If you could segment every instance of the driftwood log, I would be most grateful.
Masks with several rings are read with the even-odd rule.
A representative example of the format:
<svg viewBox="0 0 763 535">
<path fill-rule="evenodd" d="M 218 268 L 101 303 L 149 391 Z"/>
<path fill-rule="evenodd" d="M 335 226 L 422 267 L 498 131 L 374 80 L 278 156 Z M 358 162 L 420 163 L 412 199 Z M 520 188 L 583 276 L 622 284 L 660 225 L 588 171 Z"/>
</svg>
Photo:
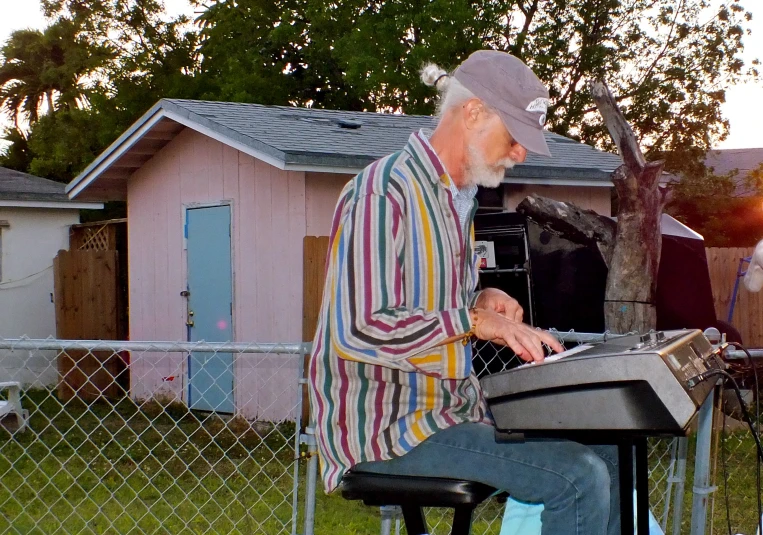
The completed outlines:
<svg viewBox="0 0 763 535">
<path fill-rule="evenodd" d="M 624 163 L 613 172 L 613 180 L 619 199 L 616 237 L 608 273 L 605 297 L 605 324 L 609 331 L 618 333 L 633 332 L 646 332 L 656 327 L 656 287 L 661 248 L 661 232 L 660 225 L 665 199 L 659 187 L 659 180 L 664 165 L 663 161 L 647 162 L 642 154 L 634 133 L 619 109 L 608 87 L 602 81 L 593 81 L 590 85 L 592 96 L 617 147 Z"/>
<path fill-rule="evenodd" d="M 532 194 L 518 204 L 516 211 L 564 238 L 575 243 L 596 246 L 601 254 L 605 264 L 609 269 L 614 250 L 616 231 L 616 222 L 610 218 L 602 216 L 591 210 L 584 210 L 573 204 L 555 200 Z"/>
</svg>

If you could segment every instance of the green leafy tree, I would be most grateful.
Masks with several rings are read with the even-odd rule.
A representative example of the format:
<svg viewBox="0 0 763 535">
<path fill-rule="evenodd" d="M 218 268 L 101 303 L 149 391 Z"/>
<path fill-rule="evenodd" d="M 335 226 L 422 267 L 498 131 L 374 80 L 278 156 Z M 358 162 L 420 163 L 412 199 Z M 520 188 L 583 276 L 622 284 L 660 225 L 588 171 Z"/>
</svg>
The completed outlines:
<svg viewBox="0 0 763 535">
<path fill-rule="evenodd" d="M 161 1 L 151 0 L 42 0 L 44 15 L 59 21 L 68 21 L 78 29 L 78 36 L 93 48 L 102 47 L 112 51 L 112 58 L 96 73 L 103 82 L 103 93 L 115 101 L 110 111 L 121 112 L 128 124 L 161 98 L 192 98 L 197 95 L 195 74 L 197 69 L 197 34 L 189 25 L 190 21 L 186 17 L 168 18 Z"/>
<path fill-rule="evenodd" d="M 757 61 L 746 67 L 741 58 L 745 26 L 752 16 L 736 1 L 709 13 L 707 0 L 342 0 L 222 0 L 197 6 L 206 8 L 201 17 L 201 75 L 207 79 L 210 98 L 278 104 L 302 104 L 334 108 L 431 113 L 434 109 L 433 91 L 422 86 L 416 72 L 426 60 L 452 68 L 475 49 L 488 47 L 508 51 L 524 59 L 550 88 L 552 107 L 549 117 L 550 130 L 611 150 L 612 146 L 585 82 L 594 77 L 605 79 L 649 158 L 665 158 L 668 172 L 700 172 L 706 149 L 727 135 L 728 125 L 720 113 L 726 85 L 757 75 Z"/>
<path fill-rule="evenodd" d="M 363 110 L 364 94 L 350 84 L 340 63 L 333 53 L 333 43 L 340 27 L 346 27 L 351 20 L 332 16 L 323 12 L 322 3 L 309 0 L 224 0 L 209 4 L 197 20 L 200 30 L 201 74 L 204 98 L 268 104 L 293 105 L 305 105 L 352 110 Z"/>
<path fill-rule="evenodd" d="M 16 130 L 20 131 L 19 121 L 22 117 L 30 123 L 36 123 L 44 106 L 50 112 L 60 109 L 69 109 L 86 105 L 91 90 L 85 80 L 86 76 L 91 73 L 109 57 L 108 51 L 102 47 L 89 46 L 77 37 L 74 25 L 65 20 L 59 20 L 41 32 L 36 30 L 21 30 L 13 32 L 1 50 L 2 60 L 0 67 L 0 101 L 16 125 Z"/>
<path fill-rule="evenodd" d="M 30 123 L 28 138 L 21 145 L 18 136 L 5 138 L 12 143 L 0 160 L 0 164 L 64 182 L 68 182 L 155 102 L 164 97 L 195 98 L 196 43 L 197 34 L 189 27 L 187 18 L 168 19 L 161 4 L 153 0 L 42 0 L 45 15 L 53 22 L 43 33 L 36 32 L 44 37 L 66 28 L 66 52 L 56 68 L 40 68 L 40 77 L 45 80 L 52 78 L 51 73 L 56 74 L 64 81 L 54 86 L 55 106 L 49 107 L 54 112 L 41 117 L 37 113 Z M 59 56 L 47 49 L 40 49 L 33 39 L 16 47 L 18 57 L 32 57 L 31 65 L 43 65 L 45 58 Z M 15 87 L 38 87 L 16 83 Z"/>
<path fill-rule="evenodd" d="M 523 58 L 550 88 L 552 106 L 548 124 L 553 131 L 608 149 L 613 149 L 585 82 L 601 76 L 615 93 L 648 158 L 666 158 L 668 172 L 705 176 L 701 162 L 707 149 L 727 134 L 728 126 L 720 111 L 726 85 L 757 75 L 757 63 L 745 67 L 740 55 L 749 16 L 739 2 L 731 2 L 710 13 L 707 0 L 383 0 L 220 0 L 195 3 L 202 10 L 194 30 L 184 18 L 169 20 L 157 0 L 42 0 L 42 4 L 53 25 L 72 28 L 72 40 L 87 50 L 102 50 L 107 59 L 87 66 L 85 78 L 92 83 L 86 110 L 100 119 L 93 124 L 108 131 L 96 139 L 112 139 L 161 97 L 196 98 L 358 110 L 433 113 L 435 104 L 434 91 L 420 83 L 417 71 L 426 60 L 452 69 L 473 50 L 488 47 L 508 51 Z M 43 95 L 33 108 L 46 99 L 46 86 L 29 82 L 27 95 Z M 60 157 L 56 150 L 43 157 L 44 143 L 33 143 L 38 158 Z M 73 154 L 66 162 L 88 161 Z M 56 138 L 39 132 L 38 140 Z M 39 128 L 52 128 L 53 120 Z"/>
<path fill-rule="evenodd" d="M 21 171 L 27 171 L 30 160 L 31 162 L 32 155 L 28 145 L 28 140 L 24 133 L 13 127 L 7 127 L 3 134 L 3 138 L 7 143 L 3 153 L 0 157 L 0 166 Z"/>
<path fill-rule="evenodd" d="M 114 115 L 94 113 L 93 109 L 70 109 L 43 116 L 32 129 L 28 140 L 29 158 L 27 171 L 32 174 L 63 182 L 68 182 L 90 163 L 113 139 L 113 134 L 116 128 Z"/>
</svg>

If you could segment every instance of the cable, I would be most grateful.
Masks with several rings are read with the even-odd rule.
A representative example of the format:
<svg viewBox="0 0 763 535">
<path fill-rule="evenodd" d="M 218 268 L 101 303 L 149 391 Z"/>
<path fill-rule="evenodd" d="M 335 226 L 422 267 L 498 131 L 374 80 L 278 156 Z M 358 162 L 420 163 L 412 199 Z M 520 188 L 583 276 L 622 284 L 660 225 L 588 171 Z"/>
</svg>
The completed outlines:
<svg viewBox="0 0 763 535">
<path fill-rule="evenodd" d="M 724 482 L 724 499 L 726 511 L 727 526 L 728 530 L 728 535 L 732 535 L 732 531 L 730 517 L 730 511 L 728 487 L 728 474 L 726 460 L 726 440 L 725 436 L 726 424 L 726 414 L 721 404 L 722 420 L 721 454 L 721 459 Z M 721 397 L 723 393 L 721 390 Z"/>
<path fill-rule="evenodd" d="M 41 270 L 36 272 L 25 276 L 19 279 L 5 281 L 0 283 L 0 290 L 9 289 L 14 289 L 18 287 L 11 285 L 15 284 L 20 283 L 37 276 L 51 269 L 55 266 L 51 265 Z"/>
<path fill-rule="evenodd" d="M 717 375 L 721 375 L 727 378 L 731 383 L 740 402 L 743 417 L 751 432 L 755 441 L 758 455 L 761 460 L 763 460 L 763 447 L 761 444 L 760 439 L 755 430 L 755 427 L 747 410 L 737 382 L 733 376 L 724 370 L 709 370 L 711 371 L 701 375 L 702 379 L 706 379 Z"/>
<path fill-rule="evenodd" d="M 760 394 L 757 370 L 756 366 L 749 351 L 741 344 L 736 342 L 729 342 L 729 345 L 733 346 L 743 351 L 753 372 L 755 404 L 756 408 L 756 416 L 757 430 L 751 430 L 755 436 L 759 436 L 760 416 Z M 756 478 L 757 498 L 758 516 L 757 514 L 758 533 L 763 533 L 763 508 L 761 502 L 761 457 L 758 455 L 756 466 Z M 739 402 L 744 409 L 744 403 L 740 396 Z"/>
<path fill-rule="evenodd" d="M 720 375 L 729 380 L 735 392 L 741 408 L 743 419 L 748 426 L 755 442 L 757 451 L 758 464 L 763 460 L 763 446 L 761 445 L 760 438 L 757 432 L 745 405 L 744 400 L 737 382 L 735 378 L 731 374 L 724 370 L 711 370 L 706 373 L 702 374 L 696 378 L 703 380 L 707 379 L 711 377 Z M 759 527 L 763 523 L 760 513 L 756 523 Z M 758 485 L 757 490 L 758 503 L 760 503 L 760 493 L 761 489 Z"/>
</svg>

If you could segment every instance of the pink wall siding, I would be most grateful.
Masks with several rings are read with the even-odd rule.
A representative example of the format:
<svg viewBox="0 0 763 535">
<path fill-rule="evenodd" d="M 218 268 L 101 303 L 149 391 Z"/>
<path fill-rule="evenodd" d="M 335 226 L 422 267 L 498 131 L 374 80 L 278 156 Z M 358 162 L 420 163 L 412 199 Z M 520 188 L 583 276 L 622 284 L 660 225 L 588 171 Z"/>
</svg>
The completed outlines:
<svg viewBox="0 0 763 535">
<path fill-rule="evenodd" d="M 306 230 L 305 173 L 282 171 L 187 128 L 130 178 L 128 185 L 128 218 L 130 297 L 130 337 L 134 340 L 186 340 L 186 303 L 180 292 L 186 288 L 186 259 L 183 241 L 183 220 L 185 206 L 230 203 L 232 213 L 232 244 L 234 296 L 234 339 L 240 342 L 297 342 L 301 339 L 302 296 L 302 241 Z M 241 355 L 236 360 L 235 398 L 238 410 L 247 414 L 278 419 L 292 415 L 296 399 L 297 357 Z M 133 356 L 133 395 L 139 399 L 160 392 L 185 399 L 185 358 L 181 355 L 146 354 Z M 177 376 L 173 381 L 162 381 L 162 377 Z M 281 395 L 277 404 L 273 399 L 276 392 Z"/>
<path fill-rule="evenodd" d="M 306 216 L 306 236 L 329 236 L 334 209 L 341 191 L 348 181 L 352 179 L 354 175 L 344 174 L 332 174 L 309 172 L 306 177 L 306 200 L 305 204 Z"/>
<path fill-rule="evenodd" d="M 504 199 L 504 208 L 515 212 L 517 206 L 524 198 L 532 193 L 565 202 L 570 202 L 584 209 L 593 210 L 601 215 L 611 216 L 611 188 L 605 187 L 565 186 L 523 185 L 509 184 Z"/>
</svg>

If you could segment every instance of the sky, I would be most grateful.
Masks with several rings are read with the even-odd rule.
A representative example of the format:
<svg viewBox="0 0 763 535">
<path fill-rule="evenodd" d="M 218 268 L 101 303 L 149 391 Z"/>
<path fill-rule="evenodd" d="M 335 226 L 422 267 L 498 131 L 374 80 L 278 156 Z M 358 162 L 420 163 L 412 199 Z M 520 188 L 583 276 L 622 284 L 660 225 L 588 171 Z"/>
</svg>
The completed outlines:
<svg viewBox="0 0 763 535">
<path fill-rule="evenodd" d="M 730 121 L 730 136 L 716 147 L 724 149 L 763 147 L 763 78 L 761 81 L 727 88 L 726 101 L 722 108 L 723 115 Z M 25 28 L 41 28 L 45 26 L 45 20 L 40 11 L 39 0 L 0 0 L 0 11 L 3 15 L 0 19 L 0 42 L 4 42 L 13 30 Z M 763 3 L 759 0 L 742 0 L 742 5 L 754 14 L 751 25 L 752 35 L 744 38 L 745 47 L 744 60 L 749 61 L 756 57 L 763 61 Z M 187 0 L 164 0 L 168 13 L 193 15 L 193 9 Z M 724 0 L 713 0 L 713 4 L 719 5 Z M 0 124 L 7 124 L 6 118 L 0 118 Z"/>
</svg>

